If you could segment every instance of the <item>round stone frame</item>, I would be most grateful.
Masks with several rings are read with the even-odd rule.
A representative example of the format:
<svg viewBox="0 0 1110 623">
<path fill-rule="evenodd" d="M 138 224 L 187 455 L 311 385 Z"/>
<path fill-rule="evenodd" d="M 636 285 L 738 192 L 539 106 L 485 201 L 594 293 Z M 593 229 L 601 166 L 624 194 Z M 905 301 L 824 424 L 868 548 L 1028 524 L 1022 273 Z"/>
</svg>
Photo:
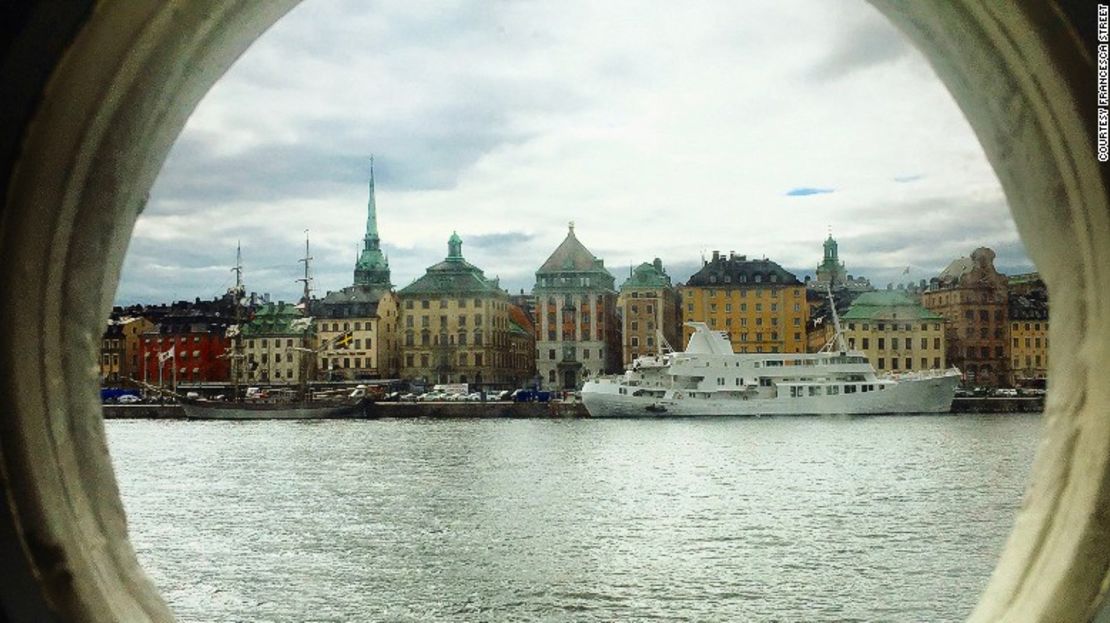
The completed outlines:
<svg viewBox="0 0 1110 623">
<path fill-rule="evenodd" d="M 296 0 L 166 0 L 162 2 L 74 2 L 20 8 L 11 45 L 1 49 L 4 113 L 0 120 L 0 165 L 6 202 L 0 218 L 0 384 L 0 621 L 172 621 L 172 614 L 138 565 L 130 543 L 105 438 L 96 389 L 99 340 L 132 228 L 171 144 L 201 97 L 247 46 L 294 5 Z M 1110 361 L 1110 215 L 1106 169 L 1095 161 L 1094 51 L 1081 35 L 1094 26 L 1094 6 L 1080 1 L 1005 3 L 988 0 L 912 1 L 872 0 L 924 52 L 967 116 L 1002 183 L 1021 234 L 1052 295 L 1051 386 L 1031 483 L 1004 553 L 971 620 L 980 621 L 1087 621 L 1098 617 L 1110 584 L 1110 385 L 1099 370 Z"/>
</svg>

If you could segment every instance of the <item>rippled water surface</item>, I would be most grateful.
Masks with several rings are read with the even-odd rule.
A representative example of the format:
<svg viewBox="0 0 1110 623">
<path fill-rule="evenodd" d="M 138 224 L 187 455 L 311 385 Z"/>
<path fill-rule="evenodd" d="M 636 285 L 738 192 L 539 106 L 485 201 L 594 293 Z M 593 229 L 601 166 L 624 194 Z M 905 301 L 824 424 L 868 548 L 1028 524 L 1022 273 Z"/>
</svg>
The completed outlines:
<svg viewBox="0 0 1110 623">
<path fill-rule="evenodd" d="M 989 575 L 1022 497 L 1040 426 L 1034 414 L 857 418 L 796 418 L 661 420 L 493 420 L 260 422 L 108 421 L 107 429 L 136 549 L 143 563 L 182 621 L 955 621 L 966 617 Z"/>
</svg>

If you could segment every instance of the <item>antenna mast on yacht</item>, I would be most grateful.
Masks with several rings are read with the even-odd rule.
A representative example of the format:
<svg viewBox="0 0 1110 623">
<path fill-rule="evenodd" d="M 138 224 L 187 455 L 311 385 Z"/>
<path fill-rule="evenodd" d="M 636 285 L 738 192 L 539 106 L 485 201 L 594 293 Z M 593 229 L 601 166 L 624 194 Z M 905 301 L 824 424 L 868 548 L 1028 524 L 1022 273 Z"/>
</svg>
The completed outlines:
<svg viewBox="0 0 1110 623">
<path fill-rule="evenodd" d="M 847 346 L 845 342 L 836 308 L 835 301 L 831 293 L 831 287 L 826 284 L 826 290 L 834 325 L 835 334 L 833 340 L 830 341 L 829 346 L 835 342 L 837 350 L 842 353 L 847 351 Z"/>
</svg>

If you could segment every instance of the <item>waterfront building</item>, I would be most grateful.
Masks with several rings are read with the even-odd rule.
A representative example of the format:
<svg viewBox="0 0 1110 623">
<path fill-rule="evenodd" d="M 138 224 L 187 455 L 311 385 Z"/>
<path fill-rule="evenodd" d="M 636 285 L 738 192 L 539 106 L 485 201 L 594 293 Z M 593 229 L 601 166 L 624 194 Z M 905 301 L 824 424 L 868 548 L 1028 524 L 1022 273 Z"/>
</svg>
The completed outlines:
<svg viewBox="0 0 1110 623">
<path fill-rule="evenodd" d="M 715 250 L 711 259 L 680 288 L 684 321 L 704 322 L 712 329 L 726 333 L 736 353 L 799 353 L 806 352 L 806 328 L 808 316 L 806 289 L 796 276 L 769 259 L 749 260 L 744 256 L 730 253 L 726 256 Z M 684 326 L 682 343 L 687 343 L 693 329 Z"/>
<path fill-rule="evenodd" d="M 447 257 L 441 262 L 427 268 L 425 274 L 398 292 L 401 308 L 402 378 L 426 384 L 466 383 L 480 389 L 508 389 L 519 381 L 522 373 L 513 366 L 509 295 L 495 279 L 487 279 L 482 270 L 466 261 L 462 255 L 462 239 L 454 232 L 449 240 Z"/>
<path fill-rule="evenodd" d="M 510 384 L 514 389 L 534 385 L 536 376 L 535 361 L 536 345 L 534 324 L 525 310 L 514 304 L 510 304 L 508 309 L 509 313 L 510 341 Z"/>
<path fill-rule="evenodd" d="M 225 315 L 208 315 L 197 312 L 187 313 L 165 314 L 150 331 L 143 334 L 140 356 L 141 376 L 148 383 L 157 385 L 161 378 L 162 386 L 170 387 L 176 378 L 176 384 L 225 383 L 230 381 L 230 359 L 228 355 L 230 342 L 226 334 L 234 320 Z"/>
<path fill-rule="evenodd" d="M 102 336 L 101 341 L 99 370 L 101 385 L 116 384 L 126 377 L 121 375 L 121 364 L 125 361 L 124 346 L 124 338 L 122 328 L 118 321 L 110 320 Z"/>
<path fill-rule="evenodd" d="M 326 380 L 350 380 L 396 378 L 400 362 L 398 327 L 399 314 L 397 297 L 392 287 L 388 259 L 382 250 L 377 225 L 374 173 L 371 162 L 366 226 L 362 249 L 355 263 L 353 284 L 337 291 L 330 291 L 322 298 L 308 303 L 309 313 L 314 319 L 318 347 L 317 360 L 317 377 Z"/>
<path fill-rule="evenodd" d="M 123 336 L 123 352 L 119 374 L 122 379 L 137 379 L 141 377 L 142 368 L 141 363 L 141 343 L 142 335 L 153 329 L 154 323 L 145 317 L 141 316 L 124 316 L 117 320 Z"/>
<path fill-rule="evenodd" d="M 544 386 L 550 389 L 578 389 L 585 380 L 599 375 L 618 372 L 621 368 L 621 343 L 619 321 L 616 311 L 615 278 L 605 267 L 602 259 L 596 257 L 576 237 L 573 222 L 566 237 L 536 272 L 536 282 L 533 290 L 536 304 L 536 369 Z"/>
<path fill-rule="evenodd" d="M 945 338 L 948 363 L 957 367 L 963 372 L 965 383 L 969 385 L 996 386 L 1008 383 L 1010 378 L 1010 352 L 1007 278 L 996 270 L 993 264 L 995 253 L 989 248 L 977 248 L 970 256 L 957 259 L 950 263 L 938 277 L 932 279 L 928 289 L 922 293 L 922 304 L 946 318 Z"/>
<path fill-rule="evenodd" d="M 903 291 L 891 289 L 862 293 L 851 304 L 840 320 L 848 348 L 865 354 L 873 367 L 880 373 L 936 369 L 946 368 L 945 320 L 943 316 L 924 307 Z M 830 340 L 834 332 L 832 322 L 825 322 L 826 332 Z"/>
<path fill-rule="evenodd" d="M 243 349 L 244 365 L 238 367 L 240 384 L 295 385 L 307 378 L 312 378 L 315 359 L 312 352 L 314 327 L 310 319 L 306 318 L 302 309 L 292 304 L 279 302 L 263 304 L 255 310 L 250 321 L 242 325 L 240 338 Z"/>
<path fill-rule="evenodd" d="M 1042 285 L 1041 289 L 1030 288 L 1023 294 L 1011 290 L 1008 301 L 1011 367 L 1010 384 L 1021 387 L 1044 387 L 1047 378 L 1048 362 L 1048 344 L 1049 310 L 1047 292 Z"/>
<path fill-rule="evenodd" d="M 618 312 L 621 318 L 622 362 L 626 367 L 635 357 L 659 354 L 666 343 L 673 349 L 682 350 L 681 335 L 681 317 L 678 294 L 658 257 L 651 263 L 643 263 L 630 271 L 630 276 L 621 285 L 617 302 Z"/>
</svg>

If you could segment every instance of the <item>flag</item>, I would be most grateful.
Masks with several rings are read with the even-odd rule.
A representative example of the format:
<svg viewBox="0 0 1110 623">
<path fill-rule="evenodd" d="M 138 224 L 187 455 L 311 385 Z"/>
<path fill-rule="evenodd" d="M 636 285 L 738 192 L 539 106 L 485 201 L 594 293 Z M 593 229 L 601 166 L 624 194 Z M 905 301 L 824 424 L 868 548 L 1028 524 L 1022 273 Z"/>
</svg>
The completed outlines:
<svg viewBox="0 0 1110 623">
<path fill-rule="evenodd" d="M 333 346 L 338 349 L 344 349 L 349 347 L 353 339 L 353 332 L 349 331 L 336 337 L 333 342 Z"/>
<path fill-rule="evenodd" d="M 174 356 L 175 347 L 171 347 L 169 350 L 159 353 L 158 357 L 159 363 L 163 363 Z"/>
<path fill-rule="evenodd" d="M 306 331 L 310 328 L 313 321 L 313 317 L 305 317 L 301 318 L 297 318 L 290 323 L 290 331 L 295 332 L 302 332 Z"/>
</svg>

